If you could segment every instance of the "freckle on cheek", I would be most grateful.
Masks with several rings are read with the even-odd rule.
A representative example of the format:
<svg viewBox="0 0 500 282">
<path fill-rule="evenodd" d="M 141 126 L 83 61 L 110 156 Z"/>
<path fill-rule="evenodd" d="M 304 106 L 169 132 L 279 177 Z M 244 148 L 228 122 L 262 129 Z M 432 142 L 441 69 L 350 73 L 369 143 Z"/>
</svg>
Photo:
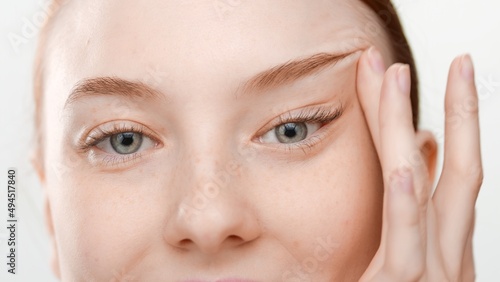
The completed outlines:
<svg viewBox="0 0 500 282">
<path fill-rule="evenodd" d="M 349 220 L 345 220 L 344 223 L 345 228 L 346 227 L 349 226 Z"/>
</svg>

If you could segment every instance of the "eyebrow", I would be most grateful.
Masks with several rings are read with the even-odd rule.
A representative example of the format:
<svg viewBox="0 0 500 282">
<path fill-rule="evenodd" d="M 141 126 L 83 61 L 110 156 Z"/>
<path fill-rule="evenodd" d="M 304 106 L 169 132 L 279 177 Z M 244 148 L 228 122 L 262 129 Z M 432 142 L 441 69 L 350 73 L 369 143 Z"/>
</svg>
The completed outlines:
<svg viewBox="0 0 500 282">
<path fill-rule="evenodd" d="M 301 59 L 292 60 L 285 63 L 260 72 L 248 80 L 240 87 L 243 93 L 256 92 L 268 90 L 282 86 L 305 77 L 309 76 L 337 63 L 356 52 L 344 53 L 346 54 L 322 53 L 318 53 L 308 57 Z M 96 77 L 83 80 L 77 83 L 66 100 L 64 108 L 82 98 L 91 96 L 110 95 L 121 96 L 128 99 L 132 99 L 136 98 L 148 100 L 163 100 L 165 96 L 143 82 L 137 81 L 131 81 L 115 77 Z"/>
<path fill-rule="evenodd" d="M 95 78 L 86 79 L 77 83 L 66 100 L 65 104 L 65 108 L 76 101 L 84 97 L 106 95 L 116 95 L 125 97 L 129 99 L 137 99 L 160 100 L 164 99 L 164 95 L 163 95 L 151 87 L 140 81 L 131 81 L 115 77 L 97 77 Z"/>
<path fill-rule="evenodd" d="M 279 87 L 300 79 L 309 76 L 337 63 L 355 53 L 355 51 L 343 54 L 323 53 L 318 53 L 303 59 L 298 59 L 284 63 L 284 64 L 276 66 L 261 72 L 251 78 L 241 87 L 243 93 L 264 91 Z"/>
</svg>

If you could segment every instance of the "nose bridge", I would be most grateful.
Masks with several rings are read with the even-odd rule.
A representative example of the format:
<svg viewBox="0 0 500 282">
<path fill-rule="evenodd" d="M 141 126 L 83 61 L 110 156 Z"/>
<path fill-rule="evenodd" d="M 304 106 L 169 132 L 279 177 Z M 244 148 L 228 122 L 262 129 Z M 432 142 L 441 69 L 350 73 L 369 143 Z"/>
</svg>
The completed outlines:
<svg viewBox="0 0 500 282">
<path fill-rule="evenodd" d="M 223 197 L 235 197 L 230 191 L 235 189 L 230 186 L 235 185 L 234 180 L 235 173 L 232 169 L 234 161 L 232 161 L 228 158 L 221 155 L 225 153 L 217 154 L 215 150 L 212 154 L 202 154 L 194 152 L 191 154 L 197 154 L 186 159 L 187 164 L 185 164 L 184 175 L 183 179 L 177 188 L 183 190 L 183 197 L 181 200 L 182 205 L 191 207 L 197 211 L 203 210 L 212 202 Z"/>
<path fill-rule="evenodd" d="M 231 178 L 230 172 L 227 168 L 230 164 L 234 162 L 231 157 L 232 154 L 228 148 L 230 144 L 222 144 L 204 139 L 199 141 L 199 144 L 193 145 L 186 143 L 179 161 L 181 164 L 183 174 L 185 175 L 184 180 L 182 185 L 184 189 L 190 190 L 195 189 L 206 189 L 211 190 L 215 186 L 220 186 L 217 188 L 223 188 L 228 185 Z M 206 192 L 210 194 L 209 190 L 204 192 Z"/>
<path fill-rule="evenodd" d="M 188 142 L 183 143 L 179 158 L 179 176 L 175 189 L 182 189 L 182 196 L 174 212 L 169 217 L 165 229 L 164 237 L 168 244 L 180 248 L 191 250 L 196 250 L 209 254 L 213 254 L 227 247 L 235 247 L 258 237 L 260 233 L 260 228 L 254 212 L 245 198 L 244 189 L 238 181 L 239 166 L 231 151 L 230 142 L 225 143 L 214 137 L 198 141 L 192 139 Z M 198 135 L 203 138 L 210 135 L 205 132 Z"/>
<path fill-rule="evenodd" d="M 185 189 L 204 188 L 212 189 L 216 185 L 220 187 L 226 186 L 231 179 L 232 169 L 232 164 L 236 162 L 236 150 L 231 149 L 236 147 L 232 142 L 234 136 L 230 134 L 235 131 L 227 126 L 227 117 L 219 112 L 222 110 L 217 106 L 211 104 L 204 107 L 197 103 L 197 105 L 193 105 L 191 110 L 196 111 L 196 115 L 191 112 L 191 117 L 182 131 L 181 136 L 182 143 L 179 144 L 178 159 L 185 182 L 181 184 Z"/>
</svg>

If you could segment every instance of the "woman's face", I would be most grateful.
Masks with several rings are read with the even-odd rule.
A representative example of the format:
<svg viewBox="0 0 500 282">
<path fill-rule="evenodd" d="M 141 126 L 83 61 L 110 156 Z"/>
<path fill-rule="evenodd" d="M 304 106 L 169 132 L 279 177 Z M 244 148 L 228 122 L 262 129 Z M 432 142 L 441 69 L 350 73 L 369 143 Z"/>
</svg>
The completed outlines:
<svg viewBox="0 0 500 282">
<path fill-rule="evenodd" d="M 380 235 L 382 200 L 382 178 L 378 160 L 356 93 L 357 62 L 361 51 L 373 45 L 386 52 L 383 57 L 390 62 L 386 39 L 374 13 L 360 2 L 335 0 L 323 1 L 246 1 L 224 0 L 202 1 L 117 1 L 72 1 L 64 5 L 55 19 L 47 47 L 44 88 L 44 160 L 49 226 L 54 238 L 56 265 L 62 279 L 69 281 L 156 281 L 167 278 L 171 281 L 308 281 L 353 280 L 361 275 L 377 249 Z"/>
</svg>

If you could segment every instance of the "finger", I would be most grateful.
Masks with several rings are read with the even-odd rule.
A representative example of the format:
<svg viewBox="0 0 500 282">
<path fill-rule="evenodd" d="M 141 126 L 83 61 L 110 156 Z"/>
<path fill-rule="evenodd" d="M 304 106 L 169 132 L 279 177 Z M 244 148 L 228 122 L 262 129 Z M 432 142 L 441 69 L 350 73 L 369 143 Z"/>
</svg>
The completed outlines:
<svg viewBox="0 0 500 282">
<path fill-rule="evenodd" d="M 371 47 L 360 56 L 358 64 L 356 88 L 357 87 L 358 98 L 377 152 L 380 152 L 379 127 L 378 121 L 379 111 L 379 104 L 381 88 L 386 68 L 381 53 L 375 47 Z M 387 223 L 386 210 L 386 195 L 384 195 L 383 220 L 381 242 L 376 254 L 363 276 L 365 280 L 372 281 L 373 278 L 383 265 L 385 253 Z"/>
<path fill-rule="evenodd" d="M 420 226 L 420 209 L 418 201 L 415 194 L 413 176 L 411 170 L 403 169 L 392 173 L 387 193 L 388 195 L 387 211 L 388 221 L 386 255 L 383 268 L 380 275 L 388 280 L 395 281 L 416 281 L 423 275 L 425 268 L 425 258 L 426 254 L 424 244 L 425 239 L 423 237 Z"/>
<path fill-rule="evenodd" d="M 375 144 L 378 144 L 378 154 L 382 164 L 386 191 L 390 174 L 404 167 L 411 170 L 415 178 L 415 182 L 419 188 L 417 194 L 423 208 L 420 214 L 420 224 L 421 234 L 425 234 L 425 207 L 428 199 L 423 179 L 427 179 L 422 172 L 423 168 L 419 165 L 423 162 L 420 151 L 416 145 L 410 99 L 409 100 L 410 82 L 408 66 L 397 64 L 392 66 L 386 73 L 378 96 L 380 108 L 378 110 L 374 105 L 367 102 L 368 93 L 358 93 L 365 106 L 365 114 L 373 136 L 379 136 L 379 138 L 374 137 Z M 386 192 L 384 198 L 384 213 L 381 243 L 379 250 L 368 270 L 368 275 L 381 269 L 387 246 L 393 243 L 387 239 L 387 204 L 388 200 Z M 363 69 L 363 62 L 361 62 L 358 84 L 361 88 Z M 365 77 L 375 75 L 367 71 L 366 62 L 365 67 Z M 368 60 L 368 56 L 360 59 Z M 372 94 L 372 98 L 377 96 Z"/>
<path fill-rule="evenodd" d="M 381 90 L 379 115 L 380 153 L 387 199 L 387 222 L 386 255 L 382 273 L 390 273 L 393 278 L 398 277 L 411 280 L 414 275 L 419 275 L 421 270 L 425 267 L 426 241 L 426 207 L 428 200 L 425 187 L 427 183 L 425 169 L 422 165 L 421 154 L 416 142 L 410 99 L 410 73 L 408 65 L 396 64 L 391 66 L 385 75 Z M 393 193 L 399 189 L 391 189 L 393 185 L 406 187 L 406 193 Z M 412 267 L 405 266 L 408 262 Z M 418 157 L 414 159 L 414 155 Z"/>
<path fill-rule="evenodd" d="M 447 270 L 451 275 L 461 275 L 462 261 L 473 220 L 474 208 L 477 197 L 482 181 L 482 170 L 480 148 L 477 93 L 474 82 L 474 72 L 470 56 L 466 55 L 454 60 L 450 69 L 445 101 L 446 122 L 445 127 L 445 146 L 443 171 L 437 187 L 433 201 L 435 202 L 440 223 L 440 239 Z"/>
<path fill-rule="evenodd" d="M 411 107 L 409 97 L 410 82 L 409 77 L 409 69 L 407 65 L 395 64 L 389 68 L 385 77 L 382 87 L 380 101 L 379 121 L 380 133 L 380 142 L 381 152 L 379 153 L 384 174 L 384 179 L 387 180 L 390 175 L 401 167 L 409 164 L 405 162 L 416 149 L 415 135 L 412 126 L 412 118 Z"/>
<path fill-rule="evenodd" d="M 474 225 L 475 220 L 473 220 L 473 223 L 467 240 L 465 252 L 462 265 L 463 265 L 462 270 L 462 281 L 468 282 L 472 282 L 475 281 L 475 268 L 473 256 L 473 249 L 472 245 L 473 241 Z"/>
<path fill-rule="evenodd" d="M 378 123 L 380 94 L 386 68 L 381 54 L 375 47 L 371 47 L 366 51 L 364 52 L 360 58 L 358 65 L 357 80 L 357 87 L 358 97 L 368 125 L 375 146 L 378 152 L 380 152 L 379 128 Z"/>
<path fill-rule="evenodd" d="M 427 241 L 426 272 L 426 281 L 447 281 L 447 274 L 444 269 L 443 260 L 441 252 L 440 244 L 439 240 L 438 229 L 439 222 L 437 221 L 436 212 L 434 206 L 432 202 L 428 205 L 427 214 Z"/>
<path fill-rule="evenodd" d="M 414 176 L 415 188 L 417 198 L 422 208 L 422 217 L 424 223 L 425 220 L 425 208 L 428 202 L 430 188 L 429 177 L 424 159 L 421 151 L 416 142 L 416 138 L 413 126 L 413 118 L 410 97 L 410 73 L 408 65 L 396 64 L 389 68 L 385 76 L 381 92 L 379 117 L 381 153 L 379 153 L 385 182 L 394 171 L 403 168 L 411 169 Z"/>
</svg>

